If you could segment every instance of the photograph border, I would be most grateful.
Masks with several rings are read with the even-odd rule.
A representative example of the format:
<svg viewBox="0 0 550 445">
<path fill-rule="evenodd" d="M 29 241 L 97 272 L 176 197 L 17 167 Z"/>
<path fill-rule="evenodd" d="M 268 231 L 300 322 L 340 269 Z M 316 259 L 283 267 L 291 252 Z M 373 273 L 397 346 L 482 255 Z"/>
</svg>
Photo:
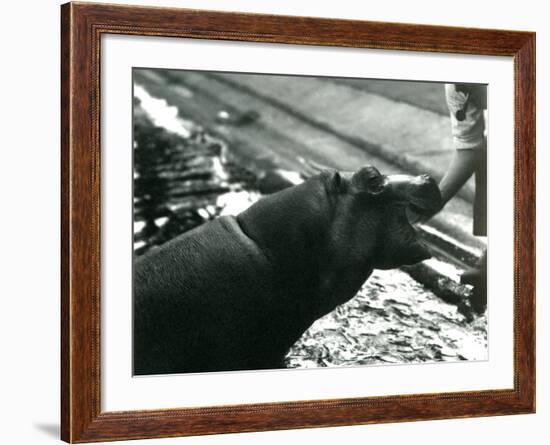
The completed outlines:
<svg viewBox="0 0 550 445">
<path fill-rule="evenodd" d="M 530 413 L 535 412 L 535 33 L 527 32 L 317 18 L 85 3 L 66 3 L 61 8 L 61 438 L 70 443 L 285 429 Z M 101 36 L 105 34 L 117 34 L 311 45 L 483 55 L 511 56 L 514 62 L 514 369 L 513 388 L 478 391 L 265 403 L 212 407 L 113 412 L 102 412 L 100 400 L 100 292 L 100 201 L 100 84 Z"/>
</svg>

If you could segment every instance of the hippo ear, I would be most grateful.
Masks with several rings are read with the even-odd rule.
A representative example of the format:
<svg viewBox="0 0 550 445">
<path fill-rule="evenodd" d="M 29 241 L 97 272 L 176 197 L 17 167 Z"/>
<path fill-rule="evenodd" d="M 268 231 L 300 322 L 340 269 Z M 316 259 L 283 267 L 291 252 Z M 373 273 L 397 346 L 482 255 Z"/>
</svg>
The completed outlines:
<svg viewBox="0 0 550 445">
<path fill-rule="evenodd" d="M 357 189 L 370 195 L 377 195 L 384 191 L 386 184 L 386 177 L 379 172 L 374 166 L 365 166 L 356 172 L 351 179 L 353 186 Z"/>
</svg>

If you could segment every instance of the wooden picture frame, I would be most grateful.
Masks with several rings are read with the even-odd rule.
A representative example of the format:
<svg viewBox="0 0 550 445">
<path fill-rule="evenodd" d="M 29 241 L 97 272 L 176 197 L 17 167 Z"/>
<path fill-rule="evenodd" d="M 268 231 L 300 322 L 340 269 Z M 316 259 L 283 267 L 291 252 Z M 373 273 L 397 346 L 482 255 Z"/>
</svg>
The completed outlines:
<svg viewBox="0 0 550 445">
<path fill-rule="evenodd" d="M 535 34 L 528 32 L 461 28 L 328 19 L 83 3 L 67 3 L 61 8 L 61 94 L 62 198 L 61 291 L 61 438 L 69 443 L 299 428 L 529 413 L 535 412 Z M 102 412 L 100 402 L 100 185 L 100 39 L 103 34 L 117 34 L 331 46 L 503 56 L 513 56 L 515 77 L 514 285 L 514 389 L 289 402 L 127 412 Z"/>
</svg>

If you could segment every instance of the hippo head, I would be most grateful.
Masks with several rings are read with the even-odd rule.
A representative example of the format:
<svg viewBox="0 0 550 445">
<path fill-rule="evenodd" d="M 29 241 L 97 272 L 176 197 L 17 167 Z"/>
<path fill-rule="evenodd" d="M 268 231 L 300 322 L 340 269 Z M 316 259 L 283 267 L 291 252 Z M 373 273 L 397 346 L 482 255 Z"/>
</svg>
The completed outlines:
<svg viewBox="0 0 550 445">
<path fill-rule="evenodd" d="M 367 166 L 355 172 L 341 172 L 326 170 L 310 178 L 302 184 L 286 189 L 264 198 L 237 217 L 244 232 L 257 243 L 276 266 L 279 275 L 293 286 L 303 286 L 314 290 L 318 297 L 319 306 L 315 312 L 318 316 L 352 297 L 375 268 L 388 269 L 417 263 L 431 256 L 428 250 L 419 240 L 407 217 L 407 208 L 419 214 L 432 214 L 441 208 L 441 196 L 437 184 L 430 176 L 382 175 L 375 167 Z"/>
<path fill-rule="evenodd" d="M 335 215 L 333 223 L 339 224 L 341 228 L 332 231 L 340 243 L 343 238 L 349 237 L 344 243 L 354 249 L 355 243 L 371 246 L 357 255 L 368 253 L 374 268 L 388 269 L 419 262 L 432 256 L 428 250 L 418 239 L 416 233 L 407 218 L 407 208 L 421 215 L 431 215 L 437 212 L 442 206 L 440 191 L 434 180 L 428 175 L 415 176 L 403 175 L 384 176 L 374 167 L 366 166 L 353 173 L 325 172 L 320 175 L 329 195 L 336 197 L 333 201 Z"/>
</svg>

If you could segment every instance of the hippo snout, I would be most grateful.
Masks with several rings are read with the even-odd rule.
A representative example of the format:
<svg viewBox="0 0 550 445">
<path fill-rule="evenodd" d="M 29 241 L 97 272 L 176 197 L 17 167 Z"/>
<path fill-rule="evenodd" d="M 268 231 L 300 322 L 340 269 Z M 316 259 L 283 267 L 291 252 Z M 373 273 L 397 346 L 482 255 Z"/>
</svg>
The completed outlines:
<svg viewBox="0 0 550 445">
<path fill-rule="evenodd" d="M 410 204 L 411 208 L 419 213 L 426 214 L 433 214 L 437 212 L 442 208 L 443 204 L 441 193 L 439 188 L 435 180 L 429 175 L 425 174 L 414 178 L 412 184 L 412 188 Z"/>
<path fill-rule="evenodd" d="M 440 190 L 435 180 L 427 174 L 417 176 L 401 175 L 392 175 L 388 176 L 387 187 L 391 191 L 395 198 L 400 199 L 407 203 L 410 208 L 417 213 L 425 215 L 430 215 L 439 211 L 442 207 L 443 203 Z"/>
</svg>

